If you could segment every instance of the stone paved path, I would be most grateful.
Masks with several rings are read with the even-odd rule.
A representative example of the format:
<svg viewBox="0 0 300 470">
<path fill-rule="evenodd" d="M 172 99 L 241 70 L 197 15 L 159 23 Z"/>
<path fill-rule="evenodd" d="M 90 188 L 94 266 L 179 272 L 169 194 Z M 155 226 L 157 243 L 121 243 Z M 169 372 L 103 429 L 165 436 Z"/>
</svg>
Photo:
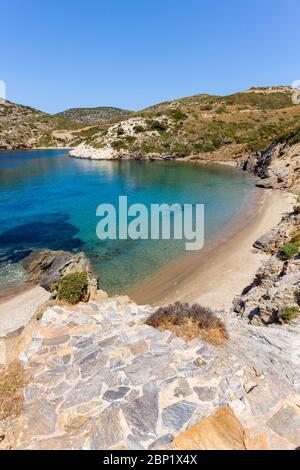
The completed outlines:
<svg viewBox="0 0 300 470">
<path fill-rule="evenodd" d="M 168 332 L 159 332 L 143 323 L 152 311 L 148 306 L 137 306 L 121 298 L 116 298 L 80 305 L 71 309 L 51 306 L 45 313 L 38 332 L 21 358 L 27 372 L 32 378 L 25 390 L 25 403 L 21 431 L 18 435 L 16 447 L 34 449 L 149 449 L 167 446 L 180 434 L 208 416 L 217 408 L 229 405 L 243 425 L 255 436 L 259 433 L 265 435 L 270 447 L 293 448 L 300 444 L 300 416 L 297 412 L 297 396 L 290 397 L 288 388 L 271 377 L 265 377 L 227 349 L 217 349 L 199 340 L 187 343 Z"/>
</svg>

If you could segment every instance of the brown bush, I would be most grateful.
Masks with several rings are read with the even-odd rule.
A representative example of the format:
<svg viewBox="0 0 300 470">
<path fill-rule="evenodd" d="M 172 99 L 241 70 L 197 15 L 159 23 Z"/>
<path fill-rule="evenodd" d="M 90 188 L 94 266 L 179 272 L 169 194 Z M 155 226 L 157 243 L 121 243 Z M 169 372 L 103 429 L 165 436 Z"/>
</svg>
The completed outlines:
<svg viewBox="0 0 300 470">
<path fill-rule="evenodd" d="M 8 366 L 7 368 L 0 372 L 0 421 L 9 417 L 13 417 L 17 416 L 22 413 L 23 403 L 23 389 L 26 383 L 23 369 L 20 363 L 16 361 Z"/>
<path fill-rule="evenodd" d="M 214 344 L 222 344 L 228 337 L 228 335 L 225 324 L 209 309 L 196 304 L 190 306 L 188 303 L 184 303 L 176 302 L 177 303 L 160 308 L 147 319 L 146 324 L 155 328 L 161 331 L 168 330 L 187 341 L 188 341 L 194 338 L 201 338 Z"/>
</svg>

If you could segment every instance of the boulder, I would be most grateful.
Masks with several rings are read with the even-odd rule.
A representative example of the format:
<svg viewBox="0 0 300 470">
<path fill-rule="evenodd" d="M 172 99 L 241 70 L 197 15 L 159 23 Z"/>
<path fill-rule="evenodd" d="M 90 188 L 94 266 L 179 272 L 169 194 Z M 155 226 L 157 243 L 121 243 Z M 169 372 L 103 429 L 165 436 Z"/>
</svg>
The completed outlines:
<svg viewBox="0 0 300 470">
<path fill-rule="evenodd" d="M 32 253 L 24 260 L 23 265 L 27 272 L 28 281 L 34 282 L 50 292 L 53 290 L 53 285 L 59 281 L 64 276 L 68 274 L 82 271 L 86 271 L 88 276 L 88 297 L 97 295 L 98 281 L 97 274 L 87 257 L 82 252 L 74 254 L 69 252 L 61 251 L 44 250 L 42 251 L 35 251 Z"/>
<path fill-rule="evenodd" d="M 284 230 L 279 226 L 277 226 L 277 227 L 269 231 L 253 243 L 254 248 L 260 249 L 261 250 L 265 252 L 269 252 L 272 251 L 280 246 L 284 244 L 286 235 Z"/>
</svg>

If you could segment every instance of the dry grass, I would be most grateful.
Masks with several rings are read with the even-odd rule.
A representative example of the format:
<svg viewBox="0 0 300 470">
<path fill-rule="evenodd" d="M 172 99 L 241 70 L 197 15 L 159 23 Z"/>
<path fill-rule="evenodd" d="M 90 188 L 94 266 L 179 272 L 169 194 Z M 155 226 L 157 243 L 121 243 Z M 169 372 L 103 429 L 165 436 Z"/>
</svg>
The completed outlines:
<svg viewBox="0 0 300 470">
<path fill-rule="evenodd" d="M 175 302 L 177 303 L 160 308 L 147 319 L 147 325 L 151 326 L 161 331 L 168 330 L 187 341 L 189 341 L 195 338 L 200 338 L 213 344 L 219 345 L 224 343 L 228 336 L 225 324 L 209 309 L 196 304 L 192 305 Z"/>
<path fill-rule="evenodd" d="M 147 154 L 156 153 L 162 155 L 170 155 L 183 158 L 188 156 L 197 159 L 207 159 L 209 154 L 213 159 L 232 160 L 235 155 L 240 156 L 252 150 L 263 150 L 275 140 L 292 132 L 298 130 L 295 135 L 299 135 L 299 117 L 300 105 L 293 105 L 291 98 L 292 89 L 278 89 L 271 93 L 263 91 L 259 93 L 254 90 L 244 93 L 239 93 L 228 96 L 220 96 L 198 95 L 156 105 L 139 112 L 129 117 L 146 119 L 146 123 L 140 125 L 144 130 L 138 133 L 138 139 L 128 140 L 129 135 L 126 130 L 122 135 L 115 134 L 113 140 L 116 150 L 121 154 L 125 151 L 132 155 L 139 155 L 143 157 Z M 94 133 L 85 141 L 93 147 L 104 146 L 108 143 L 107 135 L 102 133 Z M 164 128 L 154 123 L 164 120 Z M 153 127 L 158 131 L 157 135 L 153 136 Z"/>
<path fill-rule="evenodd" d="M 0 421 L 9 417 L 15 417 L 21 414 L 23 405 L 23 389 L 25 384 L 25 380 L 24 371 L 20 363 L 18 361 L 14 362 L 1 372 L 0 370 Z"/>
</svg>

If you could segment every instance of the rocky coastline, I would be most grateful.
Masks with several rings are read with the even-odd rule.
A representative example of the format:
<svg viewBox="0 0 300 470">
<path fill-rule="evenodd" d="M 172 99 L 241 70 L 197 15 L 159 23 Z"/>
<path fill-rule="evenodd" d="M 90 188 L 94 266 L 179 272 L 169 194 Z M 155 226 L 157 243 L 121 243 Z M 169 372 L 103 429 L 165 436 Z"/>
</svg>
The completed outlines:
<svg viewBox="0 0 300 470">
<path fill-rule="evenodd" d="M 226 323 L 230 338 L 224 347 L 216 347 L 198 339 L 186 343 L 169 332 L 161 332 L 145 324 L 146 319 L 153 313 L 153 307 L 135 305 L 126 297 L 106 298 L 105 294 L 73 307 L 60 305 L 48 306 L 20 357 L 25 371 L 31 378 L 24 390 L 24 411 L 17 419 L 0 421 L 1 449 L 174 449 L 294 449 L 300 446 L 300 333 L 299 302 L 300 274 L 299 253 L 283 249 L 288 244 L 298 245 L 300 223 L 299 209 L 296 202 L 294 209 L 284 216 L 279 224 L 255 242 L 253 247 L 268 256 L 249 286 L 241 286 L 241 295 L 235 299 L 231 311 L 217 313 Z M 259 177 L 256 185 L 276 191 L 299 192 L 300 143 L 293 143 L 293 135 L 282 141 L 275 142 L 263 152 L 257 152 L 239 159 L 237 165 Z M 28 268 L 33 280 L 48 286 L 71 266 L 90 268 L 82 258 L 71 261 L 66 254 L 41 253 L 29 260 Z M 54 256 L 56 269 L 49 268 Z"/>
</svg>

